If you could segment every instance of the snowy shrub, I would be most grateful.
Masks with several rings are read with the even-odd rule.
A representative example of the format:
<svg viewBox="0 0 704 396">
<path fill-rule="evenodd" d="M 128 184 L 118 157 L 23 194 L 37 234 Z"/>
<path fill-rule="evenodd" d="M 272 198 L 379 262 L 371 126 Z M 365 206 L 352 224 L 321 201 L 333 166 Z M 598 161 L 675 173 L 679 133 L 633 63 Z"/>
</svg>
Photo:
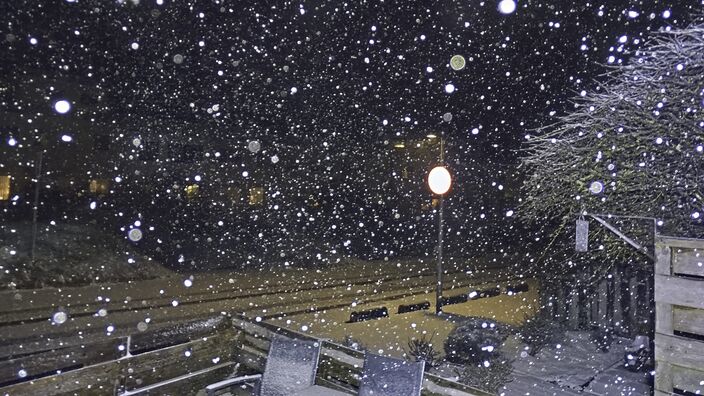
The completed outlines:
<svg viewBox="0 0 704 396">
<path fill-rule="evenodd" d="M 421 338 L 414 338 L 409 340 L 407 354 L 411 360 L 418 362 L 423 361 L 425 362 L 426 370 L 432 368 L 438 367 L 442 360 L 440 357 L 440 353 L 436 350 L 432 343 L 432 337 L 427 340 L 424 334 Z"/>
<path fill-rule="evenodd" d="M 491 360 L 498 352 L 499 347 L 506 338 L 500 330 L 499 325 L 492 321 L 480 318 L 470 318 L 455 328 L 449 335 L 444 344 L 444 348 L 447 360 L 454 363 L 481 363 L 487 360 Z"/>
<path fill-rule="evenodd" d="M 561 342 L 564 337 L 565 328 L 562 323 L 557 321 L 545 311 L 542 311 L 533 317 L 526 315 L 524 324 L 519 328 L 518 335 L 521 340 L 529 346 L 528 354 L 534 356 L 540 352 L 544 346 Z"/>
<path fill-rule="evenodd" d="M 512 380 L 511 375 L 513 369 L 512 364 L 503 354 L 498 354 L 492 359 L 477 363 L 468 364 L 462 368 L 455 371 L 459 382 L 488 392 L 497 394 L 500 388 Z"/>
</svg>

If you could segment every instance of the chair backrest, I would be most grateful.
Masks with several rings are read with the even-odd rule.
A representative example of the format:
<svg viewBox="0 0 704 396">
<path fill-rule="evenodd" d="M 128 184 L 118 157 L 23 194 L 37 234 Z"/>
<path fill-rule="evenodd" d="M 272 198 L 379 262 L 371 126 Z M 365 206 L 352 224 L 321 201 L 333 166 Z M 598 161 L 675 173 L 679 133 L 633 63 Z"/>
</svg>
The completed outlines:
<svg viewBox="0 0 704 396">
<path fill-rule="evenodd" d="M 367 353 L 365 357 L 362 375 L 360 381 L 359 396 L 421 396 L 422 382 L 424 370 L 424 362 L 414 362 Z"/>
<path fill-rule="evenodd" d="M 272 339 L 259 391 L 259 396 L 289 396 L 306 389 L 314 385 L 321 347 L 321 343 L 315 340 L 309 341 L 305 340 L 293 339 L 275 335 Z"/>
</svg>

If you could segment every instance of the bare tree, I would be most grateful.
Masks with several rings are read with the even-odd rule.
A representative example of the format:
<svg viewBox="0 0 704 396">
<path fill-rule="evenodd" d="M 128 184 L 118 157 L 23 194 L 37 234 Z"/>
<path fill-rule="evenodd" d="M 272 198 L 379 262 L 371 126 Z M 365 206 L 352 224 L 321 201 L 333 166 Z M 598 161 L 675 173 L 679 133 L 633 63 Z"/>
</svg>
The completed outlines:
<svg viewBox="0 0 704 396">
<path fill-rule="evenodd" d="M 704 23 L 700 15 L 692 24 L 685 28 L 658 31 L 625 65 L 616 67 L 603 76 L 593 92 L 579 94 L 572 102 L 573 108 L 551 125 L 541 128 L 526 146 L 522 164 L 527 175 L 521 212 L 528 219 L 542 225 L 549 236 L 549 247 L 546 254 L 565 269 L 564 263 L 573 263 L 581 258 L 607 264 L 615 262 L 649 263 L 647 257 L 638 253 L 609 233 L 594 225 L 590 237 L 590 252 L 582 255 L 573 255 L 574 221 L 583 212 L 658 218 L 659 232 L 692 237 L 704 234 L 704 228 L 695 226 L 704 216 Z M 644 243 L 651 243 L 652 223 L 634 221 L 619 223 L 619 227 Z M 574 272 L 585 270 L 583 265 L 570 264 Z M 604 260 L 603 254 L 608 254 L 609 260 Z"/>
</svg>

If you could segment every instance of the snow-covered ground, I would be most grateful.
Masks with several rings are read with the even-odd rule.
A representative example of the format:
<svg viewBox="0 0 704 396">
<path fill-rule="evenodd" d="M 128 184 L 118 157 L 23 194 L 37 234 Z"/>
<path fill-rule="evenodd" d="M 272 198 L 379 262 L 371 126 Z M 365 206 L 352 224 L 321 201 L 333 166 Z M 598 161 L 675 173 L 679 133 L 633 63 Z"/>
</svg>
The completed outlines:
<svg viewBox="0 0 704 396">
<path fill-rule="evenodd" d="M 519 395 L 532 396 L 572 395 L 632 396 L 649 395 L 650 387 L 647 383 L 647 373 L 633 373 L 623 368 L 623 356 L 628 340 L 617 337 L 608 352 L 600 352 L 590 340 L 589 332 L 567 332 L 563 343 L 545 347 L 537 356 L 531 356 L 525 353 L 524 346 L 516 340 L 510 340 L 505 351 L 513 357 L 513 381 L 505 385 L 503 394 L 507 396 Z"/>
<path fill-rule="evenodd" d="M 126 240 L 107 233 L 94 225 L 87 224 L 77 225 L 58 223 L 39 224 L 38 229 L 34 264 L 30 260 L 31 242 L 31 222 L 0 224 L 0 289 L 9 288 L 33 288 L 49 286 L 83 285 L 87 284 L 147 279 L 170 276 L 172 272 L 151 259 L 139 253 Z"/>
</svg>

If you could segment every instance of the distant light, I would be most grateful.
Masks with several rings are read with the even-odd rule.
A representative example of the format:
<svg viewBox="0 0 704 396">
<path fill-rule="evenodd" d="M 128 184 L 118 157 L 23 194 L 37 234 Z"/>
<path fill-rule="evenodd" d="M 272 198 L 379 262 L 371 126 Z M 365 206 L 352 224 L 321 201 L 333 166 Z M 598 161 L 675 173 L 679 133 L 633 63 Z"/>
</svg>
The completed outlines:
<svg viewBox="0 0 704 396">
<path fill-rule="evenodd" d="M 183 283 L 185 287 L 191 287 L 193 283 L 191 279 L 185 279 Z"/>
<path fill-rule="evenodd" d="M 25 378 L 28 374 L 26 370 L 24 369 L 20 369 L 18 372 L 18 377 L 23 378 Z"/>
<path fill-rule="evenodd" d="M 506 217 L 512 217 L 514 215 L 514 211 L 512 210 L 508 210 L 506 213 Z"/>
<path fill-rule="evenodd" d="M 680 63 L 680 64 L 677 65 L 676 68 L 677 71 L 682 71 L 684 69 L 684 65 Z"/>
<path fill-rule="evenodd" d="M 200 182 L 202 179 L 203 178 L 199 175 L 196 175 L 194 178 L 194 179 L 196 182 Z"/>
<path fill-rule="evenodd" d="M 665 10 L 664 12 L 663 10 L 662 16 L 665 20 L 666 19 L 670 18 L 671 14 L 671 11 L 669 10 Z"/>
<path fill-rule="evenodd" d="M 273 155 L 270 159 L 273 164 L 275 164 L 279 162 L 279 157 L 277 155 Z"/>
<path fill-rule="evenodd" d="M 405 148 L 405 144 L 401 143 L 398 143 L 393 145 L 395 146 L 393 147 L 398 148 Z"/>
<path fill-rule="evenodd" d="M 658 145 L 663 143 L 663 139 L 660 137 L 656 138 L 656 139 L 655 143 L 658 144 Z"/>
<path fill-rule="evenodd" d="M 471 131 L 471 132 L 473 135 L 477 135 L 479 133 L 479 129 L 477 128 L 473 128 Z"/>
<path fill-rule="evenodd" d="M 71 105 L 69 101 L 62 99 L 63 100 L 59 100 L 54 103 L 54 108 L 57 113 L 61 114 L 65 114 L 69 112 L 71 108 Z"/>
<path fill-rule="evenodd" d="M 633 10 L 629 10 L 627 14 L 629 18 L 636 18 L 641 14 L 637 11 Z"/>
<path fill-rule="evenodd" d="M 628 39 L 629 38 L 625 35 L 624 35 L 620 37 L 618 41 L 620 42 L 618 43 L 626 43 Z"/>
<path fill-rule="evenodd" d="M 61 140 L 64 142 L 68 143 L 73 141 L 73 138 L 69 135 L 62 135 Z"/>
<path fill-rule="evenodd" d="M 16 139 L 12 138 L 9 138 L 8 140 L 8 144 L 11 146 L 15 146 L 17 143 Z"/>
<path fill-rule="evenodd" d="M 498 5 L 498 9 L 500 13 L 505 14 L 509 14 L 513 13 L 516 9 L 516 2 L 513 0 L 501 0 Z"/>
<path fill-rule="evenodd" d="M 36 45 L 38 42 L 39 41 L 35 38 L 30 38 L 30 42 L 32 45 Z"/>
<path fill-rule="evenodd" d="M 243 171 L 242 174 L 242 176 L 246 178 L 246 177 L 250 176 L 249 175 L 248 171 Z"/>
<path fill-rule="evenodd" d="M 437 166 L 431 170 L 428 176 L 428 184 L 432 192 L 438 195 L 442 195 L 448 192 L 451 186 L 452 182 L 452 178 L 449 172 L 446 167 L 442 166 Z"/>
<path fill-rule="evenodd" d="M 139 49 L 139 43 L 135 42 L 134 41 L 131 45 L 131 47 L 134 51 L 135 50 Z"/>
<path fill-rule="evenodd" d="M 91 210 L 92 210 L 96 209 L 97 205 L 98 204 L 94 201 L 89 204 L 91 205 L 89 205 Z"/>
<path fill-rule="evenodd" d="M 426 68 L 426 72 L 428 73 L 432 73 L 434 70 L 431 66 L 427 66 Z"/>
<path fill-rule="evenodd" d="M 449 83 L 445 85 L 445 92 L 449 94 L 453 93 L 455 90 L 455 86 L 451 83 Z"/>
<path fill-rule="evenodd" d="M 429 134 L 428 133 L 427 138 L 432 139 L 436 138 L 438 137 L 434 134 Z"/>
<path fill-rule="evenodd" d="M 692 213 L 692 218 L 694 219 L 698 219 L 700 217 L 700 213 L 699 212 L 696 212 Z"/>
<path fill-rule="evenodd" d="M 696 151 L 700 153 L 704 152 L 704 146 L 700 145 L 699 144 L 696 148 Z"/>
</svg>

